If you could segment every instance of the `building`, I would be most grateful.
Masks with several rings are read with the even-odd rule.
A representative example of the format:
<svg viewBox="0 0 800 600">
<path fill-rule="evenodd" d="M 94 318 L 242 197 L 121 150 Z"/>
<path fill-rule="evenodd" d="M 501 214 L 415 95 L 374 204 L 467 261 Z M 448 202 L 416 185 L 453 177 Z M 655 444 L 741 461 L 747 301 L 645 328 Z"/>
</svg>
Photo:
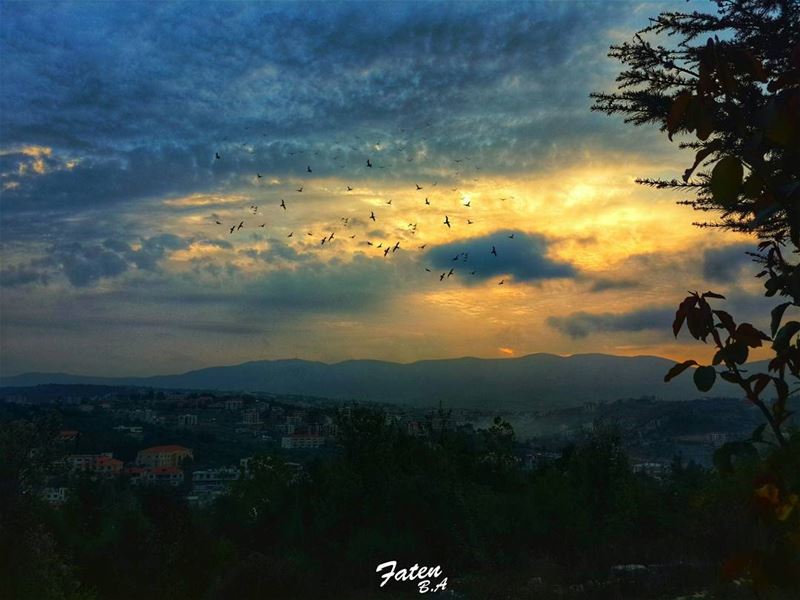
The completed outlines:
<svg viewBox="0 0 800 600">
<path fill-rule="evenodd" d="M 68 488 L 64 487 L 45 487 L 42 491 L 42 496 L 50 505 L 60 505 L 67 501 L 67 494 Z"/>
<path fill-rule="evenodd" d="M 246 425 L 257 425 L 261 423 L 260 414 L 257 408 L 242 411 L 242 423 Z"/>
<path fill-rule="evenodd" d="M 143 427 L 139 425 L 134 425 L 128 426 L 124 425 L 114 426 L 114 431 L 139 439 L 143 436 Z"/>
<path fill-rule="evenodd" d="M 179 415 L 177 419 L 178 426 L 186 428 L 196 426 L 198 422 L 198 418 L 197 415 L 191 414 L 187 414 L 183 415 Z"/>
<path fill-rule="evenodd" d="M 79 431 L 75 430 L 63 430 L 59 432 L 58 438 L 60 442 L 75 444 L 79 437 Z"/>
<path fill-rule="evenodd" d="M 94 454 L 75 454 L 66 456 L 65 460 L 68 466 L 71 471 L 93 471 L 97 460 L 113 458 L 113 453 L 107 452 L 106 453 Z"/>
<path fill-rule="evenodd" d="M 300 433 L 296 433 L 282 438 L 281 447 L 287 449 L 297 449 L 318 448 L 324 446 L 325 438 L 319 434 L 311 433 L 304 434 Z"/>
<path fill-rule="evenodd" d="M 224 403 L 225 409 L 233 411 L 237 410 L 241 410 L 244 402 L 240 399 L 227 399 Z"/>
<path fill-rule="evenodd" d="M 176 445 L 167 445 L 148 448 L 137 453 L 136 465 L 147 467 L 179 467 L 185 460 L 193 458 L 193 453 L 191 449 Z"/>
<path fill-rule="evenodd" d="M 184 479 L 184 473 L 180 468 L 174 467 L 149 467 L 131 466 L 124 469 L 124 473 L 130 478 L 130 482 L 135 485 L 150 484 L 162 484 L 171 485 L 176 487 L 183 483 Z"/>
<path fill-rule="evenodd" d="M 122 471 L 123 465 L 123 461 L 114 458 L 110 456 L 106 457 L 104 456 L 96 460 L 92 471 L 104 477 L 113 477 L 119 475 Z"/>
</svg>

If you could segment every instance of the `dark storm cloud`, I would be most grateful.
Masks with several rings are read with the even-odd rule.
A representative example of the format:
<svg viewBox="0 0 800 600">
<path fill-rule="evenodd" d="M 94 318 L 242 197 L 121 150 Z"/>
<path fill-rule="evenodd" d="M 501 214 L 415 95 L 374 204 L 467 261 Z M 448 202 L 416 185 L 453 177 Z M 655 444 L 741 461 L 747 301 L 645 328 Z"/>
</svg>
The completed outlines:
<svg viewBox="0 0 800 600">
<path fill-rule="evenodd" d="M 745 253 L 755 251 L 754 244 L 743 243 L 708 249 L 703 253 L 702 272 L 705 279 L 710 282 L 721 283 L 731 283 L 739 279 L 743 268 L 747 266 L 753 267 L 753 258 Z"/>
<path fill-rule="evenodd" d="M 75 242 L 60 244 L 51 248 L 47 257 L 39 260 L 39 265 L 52 267 L 59 271 L 63 272 L 70 284 L 76 287 L 83 287 L 91 285 L 101 279 L 111 278 L 121 275 L 133 267 L 146 271 L 156 271 L 160 260 L 164 258 L 168 251 L 187 248 L 192 241 L 169 234 L 163 234 L 140 240 L 136 249 L 126 242 L 118 239 L 107 239 L 102 242 Z M 45 272 L 40 272 L 40 278 L 44 283 L 47 279 Z"/>
<path fill-rule="evenodd" d="M 584 338 L 595 333 L 622 332 L 636 332 L 648 330 L 661 330 L 668 331 L 676 310 L 667 306 L 641 309 L 625 313 L 591 313 L 580 311 L 561 317 L 549 317 L 546 322 L 553 328 L 574 339 Z"/>
<path fill-rule="evenodd" d="M 567 277 L 574 277 L 577 273 L 572 265 L 556 261 L 547 257 L 548 243 L 547 239 L 540 235 L 508 230 L 496 232 L 485 236 L 458 241 L 434 247 L 426 253 L 426 260 L 438 270 L 448 270 L 452 268 L 467 278 L 463 280 L 469 282 L 472 277 L 465 274 L 475 271 L 474 279 L 483 280 L 503 275 L 512 276 L 515 280 L 528 282 Z M 490 253 L 494 246 L 497 255 Z"/>
<path fill-rule="evenodd" d="M 255 169 L 296 177 L 310 161 L 319 175 L 363 175 L 364 156 L 372 154 L 383 167 L 382 177 L 452 165 L 452 157 L 466 153 L 485 170 L 525 170 L 542 167 L 545 156 L 558 155 L 593 137 L 602 147 L 621 127 L 588 112 L 587 96 L 602 61 L 607 26 L 618 25 L 621 5 L 539 4 L 381 4 L 309 5 L 221 4 L 107 5 L 88 4 L 28 5 L 13 3 L 4 5 L 0 47 L 4 55 L 0 104 L 6 146 L 37 144 L 54 147 L 54 156 L 46 161 L 81 159 L 71 170 L 49 170 L 41 176 L 21 177 L 2 203 L 6 212 L 47 205 L 79 210 L 145 197 L 224 188 Z M 17 154 L 3 160 L 10 167 L 32 159 Z M 426 151 L 424 160 L 407 161 L 418 151 Z M 620 137 L 612 141 L 618 148 L 630 143 Z M 381 140 L 380 152 L 371 147 Z"/>
</svg>

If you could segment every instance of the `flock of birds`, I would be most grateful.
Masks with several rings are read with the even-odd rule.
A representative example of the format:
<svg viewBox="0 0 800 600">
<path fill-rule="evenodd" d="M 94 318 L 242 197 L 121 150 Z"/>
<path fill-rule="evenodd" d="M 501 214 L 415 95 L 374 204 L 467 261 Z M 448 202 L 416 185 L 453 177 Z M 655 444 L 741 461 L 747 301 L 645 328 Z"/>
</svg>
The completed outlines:
<svg viewBox="0 0 800 600">
<path fill-rule="evenodd" d="M 371 240 L 364 240 L 364 245 L 375 249 L 386 257 L 401 250 L 401 241 L 376 243 Z M 241 219 L 227 227 L 230 236 L 245 228 L 245 219 Z M 338 231 L 334 230 L 321 237 L 319 246 L 331 245 Z M 450 279 L 457 270 L 453 267 L 438 274 L 440 283 Z M 249 214 L 248 218 L 257 217 L 263 214 L 259 206 L 251 203 L 248 210 Z M 454 262 L 469 263 L 469 252 L 459 252 L 452 260 Z M 372 157 L 366 157 L 363 169 L 385 168 L 385 165 L 373 164 Z M 456 176 L 463 173 L 461 163 L 471 160 L 466 157 L 453 160 L 458 166 L 454 172 Z M 449 230 L 453 227 L 454 223 L 448 214 L 444 214 L 441 225 Z M 435 181 L 429 186 L 415 183 L 414 192 L 423 192 L 427 187 L 436 188 L 439 181 Z M 416 236 L 418 224 L 414 222 L 407 225 L 405 233 Z M 351 217 L 340 217 L 340 226 L 347 230 L 352 223 Z M 277 208 L 284 212 L 289 210 L 285 198 L 281 198 Z M 423 195 L 422 205 L 426 208 L 433 206 L 429 195 Z M 379 216 L 371 209 L 367 219 L 377 224 Z M 498 255 L 496 245 L 486 249 L 488 254 L 497 259 Z M 460 203 L 465 208 L 471 208 L 472 199 L 466 199 Z M 223 155 L 216 151 L 214 157 L 214 162 L 224 160 Z M 217 215 L 212 216 L 217 226 L 223 226 L 223 222 Z M 303 193 L 306 185 L 304 184 L 295 188 L 295 193 Z M 310 174 L 314 172 L 310 164 L 306 164 L 305 173 Z M 265 177 L 258 171 L 254 176 L 257 182 Z M 426 250 L 427 242 L 417 246 L 417 251 Z M 346 184 L 346 193 L 353 192 L 356 188 Z M 471 277 L 479 274 L 477 269 L 467 271 Z M 377 141 L 374 145 L 375 150 L 381 150 L 381 143 Z M 466 218 L 466 225 L 472 225 L 476 221 Z M 255 228 L 265 228 L 267 223 L 261 222 Z M 385 206 L 392 206 L 392 198 L 385 201 Z M 306 231 L 307 237 L 314 237 L 314 231 Z M 358 234 L 344 234 L 351 239 L 355 239 Z M 293 238 L 295 231 L 290 231 L 286 237 Z M 431 267 L 425 267 L 425 272 L 434 273 Z M 504 285 L 505 279 L 500 279 L 496 285 Z M 459 192 L 458 187 L 452 188 L 451 192 Z M 513 233 L 507 236 L 510 240 L 515 238 Z M 407 158 L 408 163 L 414 160 L 413 156 Z M 400 147 L 398 151 L 404 151 L 405 147 Z M 298 153 L 290 151 L 290 156 Z M 338 160 L 340 156 L 335 156 L 333 160 Z M 503 202 L 507 198 L 498 198 Z M 481 170 L 476 165 L 474 170 Z M 507 197 L 513 200 L 513 195 Z M 354 150 L 359 149 L 353 145 Z M 241 145 L 246 147 L 247 143 Z"/>
</svg>

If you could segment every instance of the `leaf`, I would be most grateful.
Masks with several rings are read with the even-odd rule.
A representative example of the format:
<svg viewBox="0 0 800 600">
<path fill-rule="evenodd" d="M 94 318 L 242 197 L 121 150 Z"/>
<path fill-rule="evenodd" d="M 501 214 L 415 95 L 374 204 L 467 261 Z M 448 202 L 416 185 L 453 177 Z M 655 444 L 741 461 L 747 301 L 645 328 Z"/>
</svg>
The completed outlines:
<svg viewBox="0 0 800 600">
<path fill-rule="evenodd" d="M 679 363 L 673 366 L 664 377 L 664 381 L 668 382 L 675 377 L 680 374 L 688 368 L 693 365 L 699 364 L 693 360 L 688 360 L 681 363 Z"/>
<path fill-rule="evenodd" d="M 741 162 L 733 156 L 726 156 L 717 162 L 712 172 L 710 184 L 712 194 L 714 201 L 724 207 L 731 207 L 735 202 L 742 184 L 743 172 L 743 168 Z"/>
<path fill-rule="evenodd" d="M 792 303 L 787 301 L 786 303 L 776 306 L 771 312 L 771 332 L 774 338 L 779 328 L 782 318 L 785 311 Z"/>
<path fill-rule="evenodd" d="M 706 392 L 712 388 L 716 379 L 716 372 L 713 366 L 701 366 L 696 369 L 693 376 L 695 385 L 699 391 Z"/>
<path fill-rule="evenodd" d="M 800 322 L 794 321 L 790 321 L 783 325 L 775 336 L 772 347 L 778 354 L 782 354 L 789 350 L 792 337 L 800 331 Z"/>
<path fill-rule="evenodd" d="M 683 92 L 675 97 L 666 120 L 666 124 L 669 140 L 672 141 L 672 135 L 677 131 L 683 120 L 692 97 L 691 93 Z"/>
<path fill-rule="evenodd" d="M 690 168 L 686 169 L 683 175 L 683 181 L 687 182 L 699 164 L 711 154 L 721 148 L 721 140 L 716 139 L 711 142 L 705 147 L 699 150 L 696 154 L 694 162 Z"/>
<path fill-rule="evenodd" d="M 770 338 L 760 331 L 748 323 L 741 323 L 737 328 L 734 336 L 737 341 L 754 348 L 762 346 L 762 341 L 770 341 Z"/>
<path fill-rule="evenodd" d="M 736 329 L 736 325 L 731 315 L 725 311 L 719 310 L 714 310 L 713 312 L 718 318 L 720 322 L 730 335 L 733 335 Z"/>
<path fill-rule="evenodd" d="M 704 298 L 708 298 L 725 299 L 725 296 L 722 295 L 714 292 L 709 291 L 702 294 L 703 299 Z"/>
</svg>

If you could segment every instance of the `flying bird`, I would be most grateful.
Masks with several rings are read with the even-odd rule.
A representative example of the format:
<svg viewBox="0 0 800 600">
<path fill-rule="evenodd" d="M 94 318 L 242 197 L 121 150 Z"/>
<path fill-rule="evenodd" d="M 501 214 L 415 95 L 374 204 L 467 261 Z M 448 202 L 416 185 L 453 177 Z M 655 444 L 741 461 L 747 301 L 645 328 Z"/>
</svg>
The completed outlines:
<svg viewBox="0 0 800 600">
<path fill-rule="evenodd" d="M 284 199 L 281 199 L 280 207 L 281 206 L 285 211 L 286 209 L 286 207 Z"/>
<path fill-rule="evenodd" d="M 417 184 L 415 184 L 417 192 L 418 191 L 423 189 L 423 188 Z"/>
<path fill-rule="evenodd" d="M 384 256 L 385 258 L 388 254 L 391 248 L 388 245 L 384 250 Z"/>
<path fill-rule="evenodd" d="M 466 207 L 470 207 L 471 205 L 471 200 L 464 203 L 465 208 Z"/>
<path fill-rule="evenodd" d="M 347 188 L 347 190 L 348 192 L 353 190 L 353 188 L 348 185 Z"/>
<path fill-rule="evenodd" d="M 392 250 L 393 253 L 397 251 L 400 247 L 400 243 L 398 242 L 396 242 L 396 243 Z"/>
<path fill-rule="evenodd" d="M 303 186 L 302 186 L 295 191 L 299 192 L 302 192 L 303 190 Z"/>
<path fill-rule="evenodd" d="M 307 172 L 310 173 L 312 172 L 312 170 L 310 166 L 311 165 L 307 166 Z"/>
<path fill-rule="evenodd" d="M 215 152 L 215 158 L 216 160 L 220 160 L 221 158 L 220 154 L 217 152 Z"/>
<path fill-rule="evenodd" d="M 261 179 L 262 177 L 263 176 L 259 173 L 257 173 L 257 179 Z"/>
<path fill-rule="evenodd" d="M 293 236 L 293 232 L 289 232 L 291 233 L 287 235 L 287 238 L 291 238 Z"/>
<path fill-rule="evenodd" d="M 430 205 L 430 202 L 428 198 L 426 196 L 425 200 L 425 204 L 427 205 Z"/>
<path fill-rule="evenodd" d="M 237 230 L 240 230 L 243 226 L 243 221 L 240 221 L 240 223 L 237 228 Z"/>
<path fill-rule="evenodd" d="M 371 211 L 370 218 L 371 220 L 376 221 L 376 219 L 373 211 Z"/>
<path fill-rule="evenodd" d="M 501 280 L 498 284 L 498 285 L 502 285 L 504 284 L 504 280 Z"/>
<path fill-rule="evenodd" d="M 230 228 L 230 234 L 232 234 L 236 228 L 236 225 L 235 225 Z"/>
<path fill-rule="evenodd" d="M 265 223 L 263 223 L 258 227 L 263 228 L 265 227 Z"/>
<path fill-rule="evenodd" d="M 490 253 L 496 257 L 497 255 L 496 249 L 493 245 Z"/>
<path fill-rule="evenodd" d="M 373 166 L 370 160 L 371 159 L 367 159 L 367 164 L 366 162 L 367 167 L 371 168 Z"/>
<path fill-rule="evenodd" d="M 443 223 L 448 226 L 449 229 L 451 226 L 448 216 L 446 215 Z"/>
<path fill-rule="evenodd" d="M 467 224 L 469 225 L 473 224 L 473 221 L 468 219 L 467 220 Z"/>
<path fill-rule="evenodd" d="M 440 276 L 440 281 L 443 281 L 446 274 L 444 271 Z"/>
<path fill-rule="evenodd" d="M 510 239 L 514 239 L 514 235 L 513 233 L 509 235 L 508 238 Z"/>
<path fill-rule="evenodd" d="M 222 224 L 222 222 L 218 220 L 215 220 L 215 223 L 218 225 Z"/>
</svg>

